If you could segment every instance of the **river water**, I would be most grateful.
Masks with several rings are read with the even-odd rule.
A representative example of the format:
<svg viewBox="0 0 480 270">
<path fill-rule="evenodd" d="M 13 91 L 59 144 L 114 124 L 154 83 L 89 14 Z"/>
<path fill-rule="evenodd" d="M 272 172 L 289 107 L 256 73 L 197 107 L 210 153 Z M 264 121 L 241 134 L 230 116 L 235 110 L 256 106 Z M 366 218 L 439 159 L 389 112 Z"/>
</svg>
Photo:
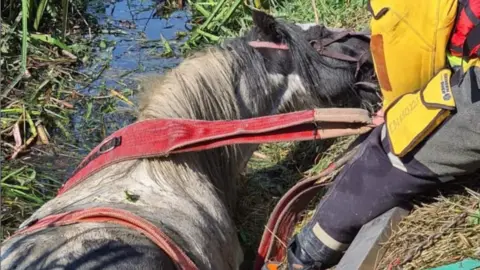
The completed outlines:
<svg viewBox="0 0 480 270">
<path fill-rule="evenodd" d="M 91 60 L 92 64 L 82 68 L 80 71 L 94 79 L 88 84 L 78 84 L 75 90 L 89 98 L 76 104 L 76 112 L 72 118 L 72 134 L 77 142 L 88 149 L 100 142 L 102 138 L 116 130 L 130 123 L 134 120 L 137 87 L 136 78 L 144 74 L 151 73 L 161 74 L 165 71 L 176 66 L 182 59 L 179 48 L 188 36 L 188 13 L 183 10 L 177 10 L 166 16 L 159 17 L 154 14 L 159 3 L 151 0 L 113 0 L 108 1 L 91 1 L 88 10 L 90 14 L 94 15 L 102 29 L 103 34 L 97 35 L 93 43 L 97 45 Z M 106 98 L 112 96 L 112 92 L 121 94 L 126 100 L 122 100 L 122 97 Z M 170 46 L 174 55 L 165 55 L 169 50 Z M 165 46 L 165 41 L 170 45 Z"/>
<path fill-rule="evenodd" d="M 84 156 L 107 136 L 134 121 L 136 112 L 137 78 L 145 74 L 160 74 L 176 66 L 183 60 L 180 47 L 189 36 L 189 16 L 186 10 L 177 9 L 167 15 L 157 16 L 154 13 L 159 2 L 151 0 L 117 0 L 101 1 L 89 1 L 88 14 L 96 20 L 95 26 L 90 26 L 92 35 L 86 34 L 85 38 L 91 39 L 92 54 L 88 56 L 89 60 L 77 70 L 82 75 L 74 90 L 81 96 L 71 103 L 74 107 L 68 124 L 63 128 L 56 128 L 51 131 L 53 144 L 33 147 L 30 156 L 24 161 L 38 172 L 36 181 L 44 181 L 43 177 L 47 175 L 63 183 Z"/>
</svg>

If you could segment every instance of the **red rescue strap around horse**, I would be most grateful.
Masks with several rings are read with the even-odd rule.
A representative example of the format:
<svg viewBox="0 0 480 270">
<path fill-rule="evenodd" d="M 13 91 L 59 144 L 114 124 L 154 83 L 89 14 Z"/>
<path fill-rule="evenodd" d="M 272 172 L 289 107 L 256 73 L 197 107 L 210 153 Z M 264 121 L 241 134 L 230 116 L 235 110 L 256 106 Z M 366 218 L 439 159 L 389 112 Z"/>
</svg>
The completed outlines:
<svg viewBox="0 0 480 270">
<path fill-rule="evenodd" d="M 254 144 L 287 141 L 296 141 L 322 139 L 364 133 L 371 129 L 372 120 L 367 110 L 359 109 L 350 109 L 332 108 L 330 109 L 315 109 L 248 119 L 225 121 L 209 121 L 185 119 L 162 119 L 146 120 L 135 123 L 117 131 L 108 137 L 96 147 L 91 152 L 80 164 L 70 179 L 58 190 L 58 195 L 62 194 L 93 174 L 109 165 L 123 161 L 142 158 L 167 156 L 171 154 L 178 153 L 205 150 L 233 144 Z"/>
<path fill-rule="evenodd" d="M 102 222 L 118 224 L 135 230 L 141 232 L 158 246 L 175 262 L 178 269 L 187 270 L 198 270 L 198 268 L 188 256 L 158 228 L 153 224 L 139 216 L 133 214 L 128 211 L 113 208 L 103 207 L 96 207 L 48 216 L 37 221 L 32 225 L 16 232 L 13 236 L 30 233 L 50 227 L 67 225 L 85 222 Z"/>
</svg>

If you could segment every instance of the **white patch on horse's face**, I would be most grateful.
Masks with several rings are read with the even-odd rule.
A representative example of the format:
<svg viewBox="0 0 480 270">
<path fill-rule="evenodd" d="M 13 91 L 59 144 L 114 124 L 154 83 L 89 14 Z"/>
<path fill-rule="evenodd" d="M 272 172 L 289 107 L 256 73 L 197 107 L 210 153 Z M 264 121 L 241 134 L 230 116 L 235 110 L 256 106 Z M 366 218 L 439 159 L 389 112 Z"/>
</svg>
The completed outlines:
<svg viewBox="0 0 480 270">
<path fill-rule="evenodd" d="M 318 24 L 314 23 L 298 23 L 295 25 L 297 25 L 302 28 L 302 30 L 306 31 L 310 29 L 310 28 L 315 26 L 319 26 Z M 324 25 L 325 28 L 329 31 L 334 32 L 338 32 L 343 31 L 346 29 L 344 28 L 338 28 L 328 27 Z"/>
<path fill-rule="evenodd" d="M 305 31 L 314 26 L 315 26 L 319 25 L 315 23 L 297 23 L 298 27 L 299 26 Z"/>
<path fill-rule="evenodd" d="M 281 99 L 280 103 L 280 107 L 282 107 L 291 100 L 293 95 L 297 94 L 306 94 L 306 89 L 303 84 L 300 76 L 296 74 L 289 74 L 287 78 L 287 87 Z"/>
<path fill-rule="evenodd" d="M 286 90 L 293 92 L 300 92 L 305 93 L 306 91 L 306 89 L 304 85 L 303 84 L 301 77 L 297 74 L 289 74 L 288 79 L 288 89 Z"/>
<path fill-rule="evenodd" d="M 284 79 L 284 75 L 278 74 L 268 74 L 268 78 L 270 82 L 273 86 L 277 87 L 282 84 Z"/>
</svg>

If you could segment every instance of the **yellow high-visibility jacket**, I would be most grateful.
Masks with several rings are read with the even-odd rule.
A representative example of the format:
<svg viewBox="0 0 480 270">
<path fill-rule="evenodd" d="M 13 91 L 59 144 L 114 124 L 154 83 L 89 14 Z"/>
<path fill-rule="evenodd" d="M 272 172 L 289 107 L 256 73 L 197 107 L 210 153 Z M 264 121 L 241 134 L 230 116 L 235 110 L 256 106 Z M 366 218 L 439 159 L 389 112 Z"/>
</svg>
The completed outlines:
<svg viewBox="0 0 480 270">
<path fill-rule="evenodd" d="M 458 0 L 370 0 L 368 8 L 372 15 L 370 23 L 371 33 L 371 49 L 377 75 L 384 99 L 384 109 L 388 108 L 393 101 L 403 94 L 410 93 L 424 87 L 440 69 L 446 66 L 447 45 L 455 22 Z"/>
<path fill-rule="evenodd" d="M 452 73 L 448 65 L 447 54 L 448 44 L 456 19 L 458 0 L 370 0 L 368 8 L 372 15 L 370 23 L 371 35 L 371 49 L 375 70 L 384 100 L 383 107 L 385 114 L 385 121 L 393 155 L 404 156 L 444 121 L 455 109 L 455 102 L 451 91 L 450 78 Z"/>
</svg>

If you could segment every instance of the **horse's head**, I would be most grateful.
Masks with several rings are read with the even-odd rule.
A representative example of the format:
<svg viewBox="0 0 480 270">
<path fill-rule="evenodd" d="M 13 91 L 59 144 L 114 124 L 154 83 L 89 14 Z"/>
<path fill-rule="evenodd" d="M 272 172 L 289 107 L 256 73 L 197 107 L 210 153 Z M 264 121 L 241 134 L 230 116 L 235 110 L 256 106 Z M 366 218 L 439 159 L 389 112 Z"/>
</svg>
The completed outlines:
<svg viewBox="0 0 480 270">
<path fill-rule="evenodd" d="M 278 80 L 279 77 L 287 78 L 288 84 L 281 110 L 287 110 L 292 107 L 298 109 L 302 103 L 305 109 L 320 106 L 330 106 L 361 107 L 372 108 L 367 105 L 377 105 L 380 101 L 379 93 L 373 82 L 374 70 L 369 49 L 369 36 L 360 34 L 343 36 L 338 32 L 319 25 L 314 25 L 307 28 L 296 24 L 280 21 L 269 15 L 260 11 L 253 11 L 253 17 L 254 27 L 244 36 L 244 40 L 263 57 L 266 69 L 271 74 Z M 302 95 L 294 95 L 299 91 L 307 91 Z"/>
</svg>

